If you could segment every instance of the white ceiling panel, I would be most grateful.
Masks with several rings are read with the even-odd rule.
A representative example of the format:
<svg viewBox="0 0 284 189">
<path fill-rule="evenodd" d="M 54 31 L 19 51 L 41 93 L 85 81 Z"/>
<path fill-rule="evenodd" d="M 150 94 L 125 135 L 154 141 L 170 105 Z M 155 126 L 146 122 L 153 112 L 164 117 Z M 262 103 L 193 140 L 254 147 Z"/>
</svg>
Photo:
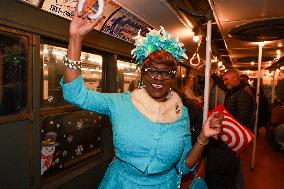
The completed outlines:
<svg viewBox="0 0 284 189">
<path fill-rule="evenodd" d="M 284 18 L 284 0 L 210 0 L 210 5 L 213 10 L 215 18 L 221 32 L 234 68 L 235 67 L 240 67 L 243 63 L 237 62 L 237 58 L 258 56 L 258 43 L 254 42 L 243 41 L 232 37 L 228 35 L 232 29 L 244 24 L 251 23 L 256 21 L 269 19 L 274 18 Z M 265 42 L 265 45 L 263 49 L 263 56 L 271 57 L 270 56 L 277 58 L 276 50 L 280 50 L 281 57 L 284 55 L 283 50 L 284 40 L 276 40 L 274 41 Z"/>
<path fill-rule="evenodd" d="M 215 10 L 219 17 L 220 22 L 231 22 L 236 21 L 255 20 L 267 18 L 278 17 L 283 17 L 284 4 L 284 0 L 212 0 L 213 4 L 213 6 L 217 6 Z"/>
</svg>

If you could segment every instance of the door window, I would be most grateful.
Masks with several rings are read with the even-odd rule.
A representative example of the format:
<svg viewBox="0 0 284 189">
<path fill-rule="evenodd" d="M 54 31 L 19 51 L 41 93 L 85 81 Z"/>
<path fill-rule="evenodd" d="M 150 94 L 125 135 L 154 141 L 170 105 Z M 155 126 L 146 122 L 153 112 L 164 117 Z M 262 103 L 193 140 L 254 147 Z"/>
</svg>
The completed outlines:
<svg viewBox="0 0 284 189">
<path fill-rule="evenodd" d="M 9 115 L 19 113 L 23 111 L 27 105 L 28 87 L 27 88 L 28 74 L 28 37 L 2 31 L 0 31 L 0 115 Z"/>
</svg>

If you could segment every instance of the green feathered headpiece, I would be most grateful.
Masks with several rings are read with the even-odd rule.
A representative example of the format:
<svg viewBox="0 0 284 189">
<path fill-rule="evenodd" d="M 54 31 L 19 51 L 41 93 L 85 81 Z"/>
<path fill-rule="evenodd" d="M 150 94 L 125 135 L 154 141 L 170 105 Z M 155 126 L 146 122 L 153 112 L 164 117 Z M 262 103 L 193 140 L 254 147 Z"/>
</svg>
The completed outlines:
<svg viewBox="0 0 284 189">
<path fill-rule="evenodd" d="M 153 29 L 153 30 L 149 29 L 149 31 L 146 35 L 146 37 L 141 36 L 140 34 L 140 30 L 139 29 L 138 35 L 133 38 L 135 40 L 135 44 L 136 48 L 134 48 L 131 52 L 138 65 L 142 65 L 143 62 L 146 57 L 153 52 L 157 50 L 165 50 L 171 53 L 177 60 L 177 61 L 181 62 L 188 58 L 184 51 L 187 51 L 183 48 L 183 43 L 179 42 L 179 37 L 178 35 L 175 39 L 169 33 L 165 31 L 162 25 L 160 30 L 157 30 Z"/>
</svg>

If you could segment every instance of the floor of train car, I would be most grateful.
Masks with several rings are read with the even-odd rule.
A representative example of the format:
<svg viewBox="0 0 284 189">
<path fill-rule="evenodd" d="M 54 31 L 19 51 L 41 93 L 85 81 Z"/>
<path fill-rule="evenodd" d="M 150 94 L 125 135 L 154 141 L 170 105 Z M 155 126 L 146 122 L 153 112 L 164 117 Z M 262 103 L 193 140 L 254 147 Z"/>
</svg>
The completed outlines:
<svg viewBox="0 0 284 189">
<path fill-rule="evenodd" d="M 273 151 L 273 145 L 269 141 L 266 136 L 264 128 L 261 128 L 257 137 L 257 142 L 255 163 L 253 172 L 251 169 L 251 158 L 252 154 L 253 144 L 251 144 L 247 150 L 243 152 L 241 156 L 244 174 L 245 180 L 245 185 L 244 189 L 283 189 L 284 183 L 284 152 L 279 152 Z M 192 178 L 191 176 L 185 179 L 184 178 L 181 189 L 188 189 L 188 186 Z"/>
<path fill-rule="evenodd" d="M 243 168 L 245 180 L 245 189 L 283 189 L 284 183 L 284 152 L 278 152 L 274 151 L 271 142 L 270 143 L 265 134 L 265 130 L 266 129 L 262 128 L 259 130 L 259 134 L 257 138 L 257 143 L 254 169 L 255 170 L 251 171 L 251 167 L 252 145 L 242 154 L 241 159 L 242 157 Z"/>
</svg>

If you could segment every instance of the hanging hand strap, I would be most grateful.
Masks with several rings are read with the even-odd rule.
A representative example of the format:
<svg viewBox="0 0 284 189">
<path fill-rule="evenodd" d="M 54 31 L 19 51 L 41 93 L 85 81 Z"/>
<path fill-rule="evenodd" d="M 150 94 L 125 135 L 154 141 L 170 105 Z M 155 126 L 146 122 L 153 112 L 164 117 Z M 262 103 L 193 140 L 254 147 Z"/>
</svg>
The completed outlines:
<svg viewBox="0 0 284 189">
<path fill-rule="evenodd" d="M 98 0 L 98 6 L 99 4 L 98 11 L 94 14 L 92 14 L 88 15 L 88 18 L 94 20 L 100 17 L 102 14 L 104 6 L 104 0 Z M 83 6 L 86 0 L 79 0 L 78 8 L 78 12 L 81 12 L 83 10 Z"/>
</svg>

